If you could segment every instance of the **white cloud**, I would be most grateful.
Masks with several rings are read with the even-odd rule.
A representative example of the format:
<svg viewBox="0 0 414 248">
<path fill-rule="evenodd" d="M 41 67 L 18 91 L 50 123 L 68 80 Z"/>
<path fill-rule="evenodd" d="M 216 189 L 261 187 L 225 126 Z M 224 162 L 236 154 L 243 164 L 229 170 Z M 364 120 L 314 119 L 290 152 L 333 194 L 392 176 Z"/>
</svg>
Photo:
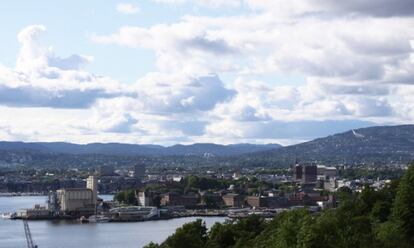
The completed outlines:
<svg viewBox="0 0 414 248">
<path fill-rule="evenodd" d="M 224 102 L 230 99 L 236 93 L 226 88 L 218 77 L 212 75 L 195 78 L 181 75 L 175 75 L 152 73 L 139 80 L 135 85 L 136 89 L 143 104 L 142 108 L 146 111 L 162 115 L 176 113 L 193 113 L 199 111 L 207 111 L 213 109 L 217 103 Z"/>
<path fill-rule="evenodd" d="M 133 49 L 147 49 L 155 52 L 157 72 L 150 72 L 130 86 L 83 70 L 84 64 L 92 62 L 93 57 L 77 54 L 62 58 L 39 40 L 46 27 L 36 25 L 25 28 L 18 37 L 22 47 L 15 68 L 0 66 L 0 112 L 8 118 L 0 119 L 0 138 L 10 139 L 14 137 L 25 139 L 69 140 L 82 142 L 99 141 L 116 141 L 144 143 L 211 142 L 231 143 L 244 142 L 277 142 L 292 143 L 353 128 L 377 124 L 414 123 L 414 61 L 413 57 L 414 29 L 412 12 L 400 6 L 410 7 L 411 2 L 399 0 L 399 5 L 386 7 L 373 2 L 369 9 L 364 1 L 341 2 L 328 0 L 299 1 L 295 0 L 216 1 L 164 0 L 162 2 L 195 4 L 199 7 L 244 6 L 250 8 L 250 12 L 231 16 L 184 16 L 179 21 L 148 26 L 123 26 L 113 33 L 93 35 L 92 41 L 103 44 L 116 44 Z M 300 77 L 302 82 L 288 82 L 292 75 Z M 18 124 L 12 118 L 11 112 L 19 113 Z M 43 122 L 48 113 L 55 116 Z"/>
<path fill-rule="evenodd" d="M 364 15 L 380 17 L 407 16 L 414 16 L 414 3 L 410 0 L 396 0 L 392 1 L 384 0 L 378 0 L 374 1 L 366 0 L 350 0 L 346 1 L 328 0 L 309 0 L 305 1 L 301 0 L 245 0 L 245 2 L 250 8 L 255 9 L 274 12 L 283 15 L 304 15 L 319 14 L 336 15 L 340 14 L 349 15 Z"/>
<path fill-rule="evenodd" d="M 139 12 L 140 12 L 140 8 L 135 4 L 129 3 L 119 3 L 116 5 L 116 9 L 119 13 L 126 14 L 135 14 Z"/>
<path fill-rule="evenodd" d="M 131 85 L 125 85 L 109 78 L 99 76 L 83 71 L 81 65 L 92 60 L 85 56 L 73 55 L 68 58 L 57 57 L 52 50 L 43 45 L 40 39 L 46 28 L 39 25 L 33 25 L 22 30 L 18 36 L 22 46 L 16 68 L 10 68 L 0 65 L 0 105 L 7 106 L 0 109 L 1 113 L 27 112 L 18 120 L 20 124 L 16 126 L 12 119 L 4 118 L 0 124 L 5 130 L 0 136 L 9 140 L 11 136 L 22 137 L 26 140 L 35 140 L 44 138 L 46 140 L 68 140 L 84 142 L 88 137 L 95 141 L 112 141 L 132 133 L 141 139 L 128 137 L 124 141 L 137 142 L 144 142 L 176 140 L 187 141 L 192 139 L 182 139 L 184 135 L 198 136 L 202 135 L 207 121 L 195 120 L 214 108 L 218 104 L 230 100 L 236 92 L 226 88 L 221 80 L 215 75 L 194 76 L 182 74 L 151 73 Z M 48 122 L 38 121 L 39 116 L 46 116 L 47 112 L 60 118 L 49 118 Z M 60 117 L 66 113 L 71 117 L 65 120 Z M 47 125 L 54 125 L 56 130 L 48 128 Z M 32 121 L 36 121 L 37 125 L 32 125 Z M 80 61 L 81 57 L 86 59 Z"/>
<path fill-rule="evenodd" d="M 40 40 L 43 33 L 47 31 L 43 25 L 32 25 L 23 29 L 18 35 L 18 40 L 21 46 L 15 68 L 10 68 L 0 65 L 0 104 L 9 106 L 36 107 L 71 108 L 88 108 L 99 98 L 108 98 L 130 93 L 125 91 L 124 87 L 117 82 L 108 78 L 97 76 L 82 70 L 82 66 L 86 63 L 92 61 L 92 57 L 88 56 L 74 54 L 67 58 L 62 58 L 55 55 L 52 48 L 44 45 Z"/>
<path fill-rule="evenodd" d="M 163 24 L 156 25 L 150 28 L 134 27 L 127 26 L 120 28 L 119 32 L 107 36 L 93 35 L 91 39 L 95 42 L 105 44 L 115 43 L 126 46 L 136 48 L 145 48 L 154 50 L 157 57 L 157 66 L 162 72 L 174 73 L 178 71 L 182 71 L 186 74 L 206 74 L 229 70 L 234 70 L 233 65 L 231 62 L 233 56 L 238 56 L 237 48 L 233 46 L 223 39 L 207 32 L 206 33 L 204 28 L 189 22 L 183 22 L 171 25 Z M 218 55 L 222 58 L 212 63 L 208 62 L 214 60 Z"/>
<path fill-rule="evenodd" d="M 55 55 L 52 47 L 47 47 L 40 42 L 40 39 L 46 31 L 46 27 L 42 25 L 30 25 L 19 32 L 17 37 L 19 42 L 21 45 L 20 52 L 16 64 L 16 69 L 22 72 L 37 74 L 41 72 L 47 73 L 48 70 L 53 75 L 53 68 L 64 70 L 78 70 L 85 64 L 91 62 L 94 58 L 90 56 L 74 54 L 67 58 L 62 58 Z"/>
<path fill-rule="evenodd" d="M 219 18 L 187 16 L 177 23 L 156 25 L 148 28 L 138 27 L 121 27 L 119 31 L 109 35 L 96 35 L 91 39 L 100 43 L 114 43 L 133 48 L 145 48 L 154 50 L 159 70 L 166 72 L 183 71 L 187 73 L 236 73 L 240 75 L 271 73 L 283 74 L 290 73 L 298 74 L 308 77 L 316 77 L 321 80 L 340 80 L 344 82 L 351 80 L 355 82 L 377 81 L 390 82 L 399 78 L 395 83 L 407 81 L 412 75 L 411 43 L 414 31 L 412 18 L 377 18 L 365 17 L 349 19 L 327 19 L 311 17 L 295 18 L 290 21 L 275 19 L 272 14 L 264 13 L 259 15 L 235 17 L 223 17 Z"/>
</svg>

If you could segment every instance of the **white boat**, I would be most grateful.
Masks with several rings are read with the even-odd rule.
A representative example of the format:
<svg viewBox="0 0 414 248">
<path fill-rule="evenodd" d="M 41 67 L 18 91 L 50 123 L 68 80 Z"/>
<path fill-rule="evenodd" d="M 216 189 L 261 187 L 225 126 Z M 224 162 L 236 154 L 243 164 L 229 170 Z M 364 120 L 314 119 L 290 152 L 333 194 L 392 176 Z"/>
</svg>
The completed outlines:
<svg viewBox="0 0 414 248">
<path fill-rule="evenodd" d="M 12 219 L 16 217 L 16 213 L 2 213 L 1 216 L 1 218 L 6 219 Z"/>
<path fill-rule="evenodd" d="M 93 215 L 89 217 L 88 220 L 91 223 L 105 223 L 110 221 L 110 218 L 100 215 Z"/>
</svg>

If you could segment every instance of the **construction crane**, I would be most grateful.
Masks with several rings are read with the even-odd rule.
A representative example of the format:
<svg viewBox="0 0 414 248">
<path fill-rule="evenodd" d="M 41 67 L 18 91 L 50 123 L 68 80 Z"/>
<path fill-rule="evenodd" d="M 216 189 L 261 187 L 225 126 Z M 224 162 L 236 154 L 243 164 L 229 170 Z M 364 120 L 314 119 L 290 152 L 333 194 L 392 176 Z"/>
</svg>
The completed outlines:
<svg viewBox="0 0 414 248">
<path fill-rule="evenodd" d="M 38 246 L 34 244 L 32 238 L 30 230 L 28 223 L 29 222 L 25 219 L 23 219 L 25 234 L 27 243 L 27 247 L 30 248 L 38 248 Z"/>
</svg>

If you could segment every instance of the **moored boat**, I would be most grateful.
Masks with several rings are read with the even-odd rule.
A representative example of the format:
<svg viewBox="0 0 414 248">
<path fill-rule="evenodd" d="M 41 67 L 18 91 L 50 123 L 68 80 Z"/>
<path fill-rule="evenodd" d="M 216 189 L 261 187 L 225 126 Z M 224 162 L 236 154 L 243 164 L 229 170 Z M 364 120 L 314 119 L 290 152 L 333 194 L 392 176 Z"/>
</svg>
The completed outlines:
<svg viewBox="0 0 414 248">
<path fill-rule="evenodd" d="M 80 217 L 79 221 L 82 223 L 89 223 L 88 217 L 87 219 L 85 216 L 81 216 L 83 217 Z"/>
<path fill-rule="evenodd" d="M 6 219 L 12 219 L 16 218 L 17 214 L 16 216 L 16 213 L 2 213 L 1 216 L 1 218 Z"/>
<path fill-rule="evenodd" d="M 89 217 L 88 220 L 91 223 L 105 223 L 110 221 L 111 219 L 108 217 L 106 217 L 102 215 L 93 215 Z"/>
</svg>

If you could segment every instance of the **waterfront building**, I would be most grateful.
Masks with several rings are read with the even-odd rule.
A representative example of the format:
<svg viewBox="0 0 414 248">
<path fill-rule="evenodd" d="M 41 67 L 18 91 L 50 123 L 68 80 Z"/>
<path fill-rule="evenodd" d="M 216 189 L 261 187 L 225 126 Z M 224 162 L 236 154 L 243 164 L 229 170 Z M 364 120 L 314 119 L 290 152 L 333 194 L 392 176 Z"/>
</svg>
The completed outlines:
<svg viewBox="0 0 414 248">
<path fill-rule="evenodd" d="M 87 182 L 87 186 L 86 188 L 91 190 L 93 194 L 92 196 L 92 200 L 95 205 L 97 201 L 97 193 L 98 185 L 98 181 L 96 176 L 91 175 L 91 176 L 88 177 Z"/>
<path fill-rule="evenodd" d="M 266 202 L 264 197 L 258 196 L 248 196 L 246 200 L 247 204 L 251 207 L 257 208 L 260 207 L 266 207 Z"/>
<path fill-rule="evenodd" d="M 230 194 L 223 195 L 222 198 L 224 202 L 225 206 L 230 207 L 240 207 L 244 206 L 244 197 L 238 194 L 228 193 Z"/>
<path fill-rule="evenodd" d="M 35 207 L 30 209 L 21 209 L 17 211 L 16 215 L 18 218 L 29 219 L 41 219 L 50 217 L 50 211 L 45 207 L 39 205 L 35 205 Z"/>
<path fill-rule="evenodd" d="M 69 189 L 61 189 L 57 190 L 57 194 L 58 200 L 60 204 L 60 210 L 65 213 L 82 212 L 94 212 L 95 206 L 94 198 L 92 190 L 88 188 L 73 188 Z"/>
<path fill-rule="evenodd" d="M 162 194 L 161 201 L 161 205 L 164 206 L 179 206 L 192 207 L 196 206 L 199 202 L 199 196 L 195 194 L 189 195 L 181 195 L 177 193 L 171 192 L 170 192 L 163 195 Z"/>
<path fill-rule="evenodd" d="M 122 207 L 114 208 L 109 211 L 110 214 L 112 219 L 116 221 L 129 221 L 146 220 L 150 219 L 159 215 L 159 213 L 157 207 L 149 207 L 133 206 L 129 206 L 127 207 Z"/>
<path fill-rule="evenodd" d="M 147 193 L 144 191 L 139 191 L 137 192 L 136 193 L 137 198 L 136 196 L 138 202 L 138 206 L 151 206 L 153 205 L 153 201 L 152 194 Z"/>
<path fill-rule="evenodd" d="M 251 207 L 258 208 L 283 208 L 287 206 L 288 204 L 288 200 L 286 197 L 274 196 L 248 196 L 246 199 L 247 204 Z"/>
</svg>

